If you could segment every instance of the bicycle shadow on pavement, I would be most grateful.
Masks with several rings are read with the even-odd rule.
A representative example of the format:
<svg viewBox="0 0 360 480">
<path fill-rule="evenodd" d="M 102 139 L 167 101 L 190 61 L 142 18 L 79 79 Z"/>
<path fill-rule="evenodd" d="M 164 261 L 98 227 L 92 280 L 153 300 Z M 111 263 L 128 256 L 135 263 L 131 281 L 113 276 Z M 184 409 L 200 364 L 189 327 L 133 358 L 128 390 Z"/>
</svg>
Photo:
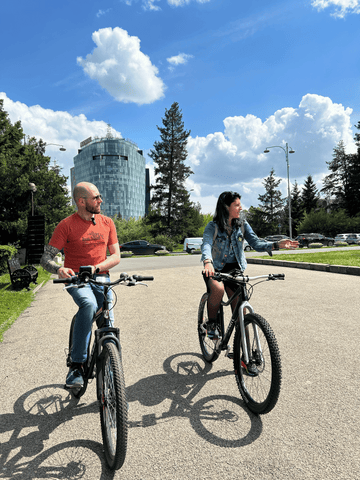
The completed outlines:
<svg viewBox="0 0 360 480">
<path fill-rule="evenodd" d="M 0 478 L 22 479 L 27 478 L 81 478 L 89 465 L 97 472 L 93 478 L 106 479 L 113 478 L 113 474 L 107 469 L 103 453 L 103 444 L 90 440 L 72 440 L 52 446 L 49 450 L 44 450 L 46 443 L 54 429 L 80 415 L 99 412 L 97 402 L 88 405 L 79 403 L 79 399 L 74 398 L 69 391 L 65 390 L 63 385 L 53 384 L 35 388 L 21 395 L 14 405 L 14 413 L 8 413 L 0 415 L 0 438 L 8 438 L 8 441 L 1 441 L 0 464 Z"/>
<path fill-rule="evenodd" d="M 143 415 L 141 421 L 129 421 L 129 427 L 134 428 L 139 427 L 144 428 L 156 425 L 176 417 L 188 418 L 195 432 L 207 441 L 218 446 L 234 448 L 251 444 L 262 434 L 262 422 L 260 417 L 250 412 L 240 398 L 227 395 L 214 395 L 197 399 L 198 394 L 208 381 L 213 380 L 226 376 L 233 375 L 233 371 L 223 370 L 211 373 L 212 364 L 205 362 L 201 355 L 193 353 L 181 353 L 173 355 L 165 360 L 163 367 L 166 374 L 160 374 L 141 379 L 136 383 L 127 387 L 127 399 L 129 403 L 137 401 L 142 405 L 150 407 L 159 405 L 166 400 L 172 401 L 169 410 L 157 415 L 156 413 Z M 245 422 L 251 426 L 245 435 L 243 434 L 244 426 L 244 414 L 249 417 Z"/>
</svg>

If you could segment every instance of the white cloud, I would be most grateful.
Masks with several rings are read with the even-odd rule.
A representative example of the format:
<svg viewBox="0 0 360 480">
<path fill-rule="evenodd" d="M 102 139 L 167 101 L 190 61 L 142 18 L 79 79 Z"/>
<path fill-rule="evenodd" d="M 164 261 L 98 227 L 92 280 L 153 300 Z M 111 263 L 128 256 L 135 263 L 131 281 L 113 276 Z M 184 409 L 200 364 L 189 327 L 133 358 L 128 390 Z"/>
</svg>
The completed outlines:
<svg viewBox="0 0 360 480">
<path fill-rule="evenodd" d="M 167 0 L 167 2 L 170 6 L 177 7 L 181 7 L 189 4 L 192 2 L 203 4 L 210 2 L 212 0 Z M 157 11 L 162 9 L 160 7 L 155 5 L 154 2 L 157 2 L 161 0 L 142 0 L 142 4 L 144 9 L 147 10 L 152 10 Z M 130 6 L 135 2 L 139 1 L 137 0 L 122 0 L 126 5 Z"/>
<path fill-rule="evenodd" d="M 325 9 L 329 7 L 334 7 L 335 11 L 330 15 L 340 18 L 344 18 L 348 14 L 360 14 L 360 0 L 312 0 L 312 6 L 316 8 L 320 11 Z"/>
<path fill-rule="evenodd" d="M 238 190 L 243 196 L 244 206 L 258 205 L 257 196 L 263 192 L 262 179 L 268 176 L 272 167 L 274 167 L 276 176 L 283 179 L 281 186 L 285 197 L 287 181 L 285 154 L 280 148 L 271 149 L 269 154 L 262 153 L 269 146 L 280 146 L 284 148 L 286 143 L 295 150 L 295 154 L 289 155 L 290 171 L 290 180 L 292 184 L 296 179 L 300 186 L 309 173 L 315 178 L 320 178 L 327 170 L 326 162 L 332 160 L 333 149 L 341 139 L 345 142 L 348 153 L 356 151 L 350 119 L 352 109 L 335 103 L 329 98 L 313 94 L 306 94 L 302 99 L 298 108 L 285 107 L 277 111 L 264 121 L 253 115 L 226 117 L 224 121 L 224 131 L 209 134 L 205 137 L 188 138 L 188 162 L 194 172 L 192 180 L 201 190 L 201 196 L 206 197 L 213 196 L 217 197 L 224 190 Z"/>
<path fill-rule="evenodd" d="M 130 36 L 128 32 L 118 27 L 113 29 L 109 27 L 96 31 L 91 35 L 96 47 L 93 52 L 87 55 L 85 59 L 78 57 L 77 62 L 91 78 L 95 80 L 118 101 L 126 103 L 149 104 L 158 100 L 164 96 L 165 85 L 158 75 L 158 69 L 151 62 L 148 56 L 140 51 L 140 39 L 135 36 Z"/>
<path fill-rule="evenodd" d="M 99 18 L 104 15 L 110 12 L 112 10 L 110 9 L 104 10 L 100 9 L 99 10 L 96 15 Z"/>
<path fill-rule="evenodd" d="M 183 53 L 179 53 L 178 55 L 167 58 L 167 60 L 171 65 L 175 65 L 176 66 L 182 64 L 186 64 L 190 58 L 193 58 L 193 55 Z"/>
<path fill-rule="evenodd" d="M 160 11 L 161 9 L 160 7 L 154 4 L 154 2 L 157 2 L 161 0 L 143 0 L 143 9 L 145 10 L 156 11 Z"/>
<path fill-rule="evenodd" d="M 212 0 L 167 0 L 169 5 L 177 7 L 187 5 L 192 1 L 196 2 L 197 3 L 203 4 L 208 2 Z"/>
<path fill-rule="evenodd" d="M 60 152 L 58 146 L 50 146 L 46 148 L 46 154 L 52 157 L 52 159 L 56 158 L 57 164 L 64 168 L 63 174 L 69 177 L 69 171 L 73 164 L 73 157 L 77 154 L 80 142 L 89 137 L 105 137 L 107 132 L 107 124 L 102 121 L 90 121 L 82 114 L 74 116 L 64 111 L 56 111 L 49 109 L 45 109 L 38 105 L 30 106 L 20 102 L 11 100 L 4 92 L 0 92 L 0 98 L 4 100 L 4 110 L 7 112 L 12 123 L 14 123 L 20 120 L 25 136 L 35 137 L 39 140 L 40 138 L 48 144 L 53 143 L 62 145 L 66 148 L 66 152 Z M 121 137 L 121 133 L 111 129 L 114 136 Z"/>
</svg>

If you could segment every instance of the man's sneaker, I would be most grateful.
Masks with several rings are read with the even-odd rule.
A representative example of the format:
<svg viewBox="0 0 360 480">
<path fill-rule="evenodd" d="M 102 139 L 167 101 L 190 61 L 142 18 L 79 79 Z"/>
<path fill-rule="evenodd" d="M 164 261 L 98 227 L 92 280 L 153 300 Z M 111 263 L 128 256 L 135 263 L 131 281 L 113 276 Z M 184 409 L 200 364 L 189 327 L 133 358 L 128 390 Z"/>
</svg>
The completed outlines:
<svg viewBox="0 0 360 480">
<path fill-rule="evenodd" d="M 66 381 L 66 387 L 69 388 L 79 388 L 83 387 L 84 383 L 82 373 L 82 369 L 81 364 L 73 364 L 69 369 L 68 376 L 67 374 Z"/>
<path fill-rule="evenodd" d="M 220 334 L 218 329 L 218 325 L 215 323 L 208 323 L 206 327 L 208 339 L 209 338 L 213 340 L 217 340 L 219 338 Z"/>
</svg>

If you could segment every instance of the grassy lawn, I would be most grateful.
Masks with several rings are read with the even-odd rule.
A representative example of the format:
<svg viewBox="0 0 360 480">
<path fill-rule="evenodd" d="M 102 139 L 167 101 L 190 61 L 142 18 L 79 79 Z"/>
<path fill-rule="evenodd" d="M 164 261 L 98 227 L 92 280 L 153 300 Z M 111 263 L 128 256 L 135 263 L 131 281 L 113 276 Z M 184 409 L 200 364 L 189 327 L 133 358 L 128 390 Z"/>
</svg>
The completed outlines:
<svg viewBox="0 0 360 480">
<path fill-rule="evenodd" d="M 279 254 L 272 257 L 275 260 L 284 260 L 301 262 L 310 263 L 318 263 L 332 265 L 355 266 L 360 267 L 360 250 L 353 251 L 334 251 L 294 254 Z"/>
<path fill-rule="evenodd" d="M 30 290 L 25 289 L 19 290 L 13 290 L 12 287 L 9 274 L 0 276 L 0 342 L 3 341 L 3 334 L 26 308 L 31 304 L 35 297 L 33 290 L 38 286 L 34 284 L 30 284 Z M 50 279 L 51 274 L 43 270 L 41 266 L 36 266 L 39 273 L 37 282 L 39 286 L 42 282 L 46 282 Z"/>
</svg>

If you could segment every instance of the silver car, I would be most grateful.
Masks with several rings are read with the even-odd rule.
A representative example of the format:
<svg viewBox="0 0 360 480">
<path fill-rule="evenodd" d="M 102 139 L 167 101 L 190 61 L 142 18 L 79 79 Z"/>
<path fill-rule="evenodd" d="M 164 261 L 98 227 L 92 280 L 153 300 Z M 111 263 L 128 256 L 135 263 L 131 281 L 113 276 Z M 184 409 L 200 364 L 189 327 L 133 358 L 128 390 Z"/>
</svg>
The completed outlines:
<svg viewBox="0 0 360 480">
<path fill-rule="evenodd" d="M 360 241 L 360 234 L 349 234 L 346 239 L 346 241 L 349 245 L 351 244 L 355 244 Z"/>
</svg>

